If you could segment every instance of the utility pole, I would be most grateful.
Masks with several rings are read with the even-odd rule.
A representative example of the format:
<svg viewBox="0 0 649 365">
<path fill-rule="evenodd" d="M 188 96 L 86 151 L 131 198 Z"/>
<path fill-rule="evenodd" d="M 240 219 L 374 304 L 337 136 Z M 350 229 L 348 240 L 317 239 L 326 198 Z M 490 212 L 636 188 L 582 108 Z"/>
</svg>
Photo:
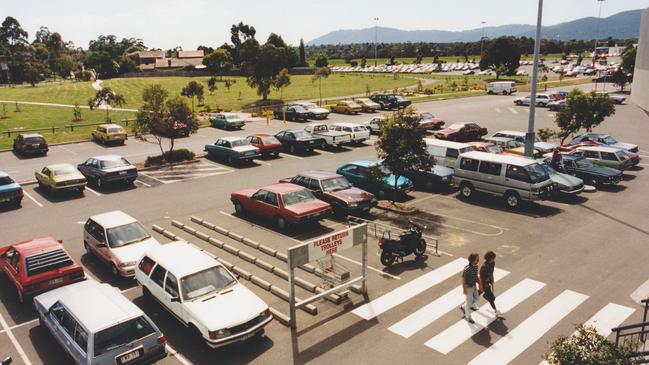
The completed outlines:
<svg viewBox="0 0 649 365">
<path fill-rule="evenodd" d="M 592 66 L 596 71 L 597 51 L 598 39 L 600 35 L 600 28 L 601 18 L 602 4 L 605 0 L 596 0 L 599 4 L 599 9 L 597 26 L 596 37 L 595 36 L 593 55 L 592 62 Z M 597 77 L 601 76 L 599 72 L 596 73 Z M 595 83 L 595 89 L 597 89 L 597 83 Z"/>
<path fill-rule="evenodd" d="M 534 148 L 535 136 L 535 131 L 534 127 L 535 119 L 536 99 L 539 56 L 541 39 L 542 18 L 543 0 L 539 0 L 538 6 L 537 23 L 535 38 L 534 55 L 534 59 L 532 73 L 532 79 L 530 103 L 529 110 L 528 129 L 525 138 L 525 157 L 532 157 Z"/>
<path fill-rule="evenodd" d="M 377 52 L 378 34 L 378 23 L 379 19 L 378 17 L 374 17 L 373 19 L 375 22 L 375 35 L 374 48 L 374 52 L 375 68 L 377 65 Z"/>
<path fill-rule="evenodd" d="M 481 22 L 482 26 L 482 32 L 481 43 L 480 58 L 480 62 L 483 56 L 483 45 L 485 37 L 485 26 L 486 22 L 484 21 Z"/>
</svg>

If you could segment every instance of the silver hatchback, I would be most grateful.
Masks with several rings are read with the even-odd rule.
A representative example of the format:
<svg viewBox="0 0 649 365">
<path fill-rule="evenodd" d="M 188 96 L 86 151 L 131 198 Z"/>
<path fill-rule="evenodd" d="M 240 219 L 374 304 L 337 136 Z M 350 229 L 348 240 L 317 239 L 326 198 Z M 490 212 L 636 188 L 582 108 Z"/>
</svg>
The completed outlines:
<svg viewBox="0 0 649 365">
<path fill-rule="evenodd" d="M 91 280 L 81 282 L 61 287 L 35 297 L 34 302 L 41 324 L 46 327 L 57 341 L 70 356 L 76 364 L 93 365 L 130 365 L 151 363 L 166 356 L 166 338 L 146 314 L 122 295 L 117 288 Z"/>
</svg>

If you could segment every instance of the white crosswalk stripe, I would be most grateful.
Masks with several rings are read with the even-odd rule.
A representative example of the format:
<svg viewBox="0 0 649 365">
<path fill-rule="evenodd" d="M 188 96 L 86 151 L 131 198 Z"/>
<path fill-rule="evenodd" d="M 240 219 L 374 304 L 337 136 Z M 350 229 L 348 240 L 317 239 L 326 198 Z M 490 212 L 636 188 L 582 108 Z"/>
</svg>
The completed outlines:
<svg viewBox="0 0 649 365">
<path fill-rule="evenodd" d="M 475 323 L 471 324 L 467 321 L 462 319 L 425 343 L 425 345 L 442 353 L 447 354 L 497 319 L 488 302 L 472 314 Z M 525 279 L 516 285 L 499 295 L 496 302 L 500 311 L 507 312 L 544 287 L 546 284 L 530 279 Z"/>
<path fill-rule="evenodd" d="M 493 344 L 468 363 L 471 365 L 492 365 L 507 364 L 519 355 L 526 349 L 544 335 L 549 330 L 573 310 L 586 300 L 589 296 L 568 290 L 566 290 L 545 305 L 509 332 L 507 336 L 502 338 Z"/>
<path fill-rule="evenodd" d="M 428 304 L 402 320 L 389 327 L 390 331 L 406 338 L 410 337 L 450 311 L 459 307 L 465 301 L 465 296 L 460 285 L 444 295 Z M 509 274 L 509 272 L 496 268 L 494 271 L 494 281 L 497 281 Z"/>
<path fill-rule="evenodd" d="M 368 303 L 353 310 L 353 313 L 367 320 L 369 320 L 402 303 L 408 300 L 422 292 L 436 285 L 461 271 L 467 263 L 467 259 L 457 259 L 449 263 L 417 278 Z"/>
<path fill-rule="evenodd" d="M 508 109 L 511 113 L 516 114 L 518 114 L 518 111 L 515 109 L 511 107 L 508 108 Z"/>
<path fill-rule="evenodd" d="M 606 338 L 612 332 L 612 328 L 616 327 L 623 323 L 635 310 L 634 308 L 627 307 L 613 303 L 609 303 L 586 322 L 583 324 L 587 326 L 594 326 L 597 332 Z M 546 361 L 542 361 L 539 365 L 550 365 Z"/>
</svg>

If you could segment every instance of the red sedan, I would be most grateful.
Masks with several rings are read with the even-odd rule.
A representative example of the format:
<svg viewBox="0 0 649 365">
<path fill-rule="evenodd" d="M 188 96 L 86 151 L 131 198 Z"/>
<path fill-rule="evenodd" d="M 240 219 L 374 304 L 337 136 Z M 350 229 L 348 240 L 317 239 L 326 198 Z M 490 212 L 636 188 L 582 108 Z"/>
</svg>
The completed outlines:
<svg viewBox="0 0 649 365">
<path fill-rule="evenodd" d="M 445 123 L 445 121 L 443 118 L 435 117 L 432 113 L 428 112 L 419 112 L 418 114 L 420 119 L 419 123 L 421 127 L 427 130 L 440 130 Z"/>
<path fill-rule="evenodd" d="M 289 183 L 279 183 L 258 188 L 248 189 L 237 192 L 231 194 L 231 200 L 234 205 L 237 214 L 251 213 L 267 219 L 272 219 L 281 230 L 291 225 L 317 221 L 331 214 L 333 209 L 330 204 L 317 199 L 311 191 L 301 186 Z"/>
<path fill-rule="evenodd" d="M 0 268 L 14 285 L 21 304 L 26 299 L 55 288 L 85 279 L 85 274 L 82 267 L 77 264 L 67 253 L 60 242 L 51 237 L 44 237 L 18 243 L 0 248 Z"/>
<path fill-rule="evenodd" d="M 263 156 L 269 156 L 271 155 L 276 156 L 282 151 L 283 147 L 282 143 L 275 137 L 271 135 L 265 134 L 255 134 L 247 137 L 247 139 L 251 145 L 258 148 Z"/>
<path fill-rule="evenodd" d="M 475 141 L 480 140 L 482 136 L 486 135 L 488 132 L 486 128 L 481 127 L 475 123 L 455 123 L 450 126 L 444 129 L 438 131 L 434 133 L 434 136 L 439 139 L 454 141 Z"/>
</svg>

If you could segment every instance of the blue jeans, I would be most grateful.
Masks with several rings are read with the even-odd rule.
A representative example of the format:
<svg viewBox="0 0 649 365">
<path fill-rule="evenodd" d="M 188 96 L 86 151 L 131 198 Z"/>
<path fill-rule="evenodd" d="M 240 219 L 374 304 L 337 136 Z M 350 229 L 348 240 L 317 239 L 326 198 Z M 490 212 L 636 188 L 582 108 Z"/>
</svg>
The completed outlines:
<svg viewBox="0 0 649 365">
<path fill-rule="evenodd" d="M 480 298 L 479 293 L 477 286 L 472 286 L 467 288 L 466 297 L 466 301 L 464 307 L 465 318 L 467 319 L 471 319 L 471 308 L 472 306 L 473 308 Z"/>
</svg>

